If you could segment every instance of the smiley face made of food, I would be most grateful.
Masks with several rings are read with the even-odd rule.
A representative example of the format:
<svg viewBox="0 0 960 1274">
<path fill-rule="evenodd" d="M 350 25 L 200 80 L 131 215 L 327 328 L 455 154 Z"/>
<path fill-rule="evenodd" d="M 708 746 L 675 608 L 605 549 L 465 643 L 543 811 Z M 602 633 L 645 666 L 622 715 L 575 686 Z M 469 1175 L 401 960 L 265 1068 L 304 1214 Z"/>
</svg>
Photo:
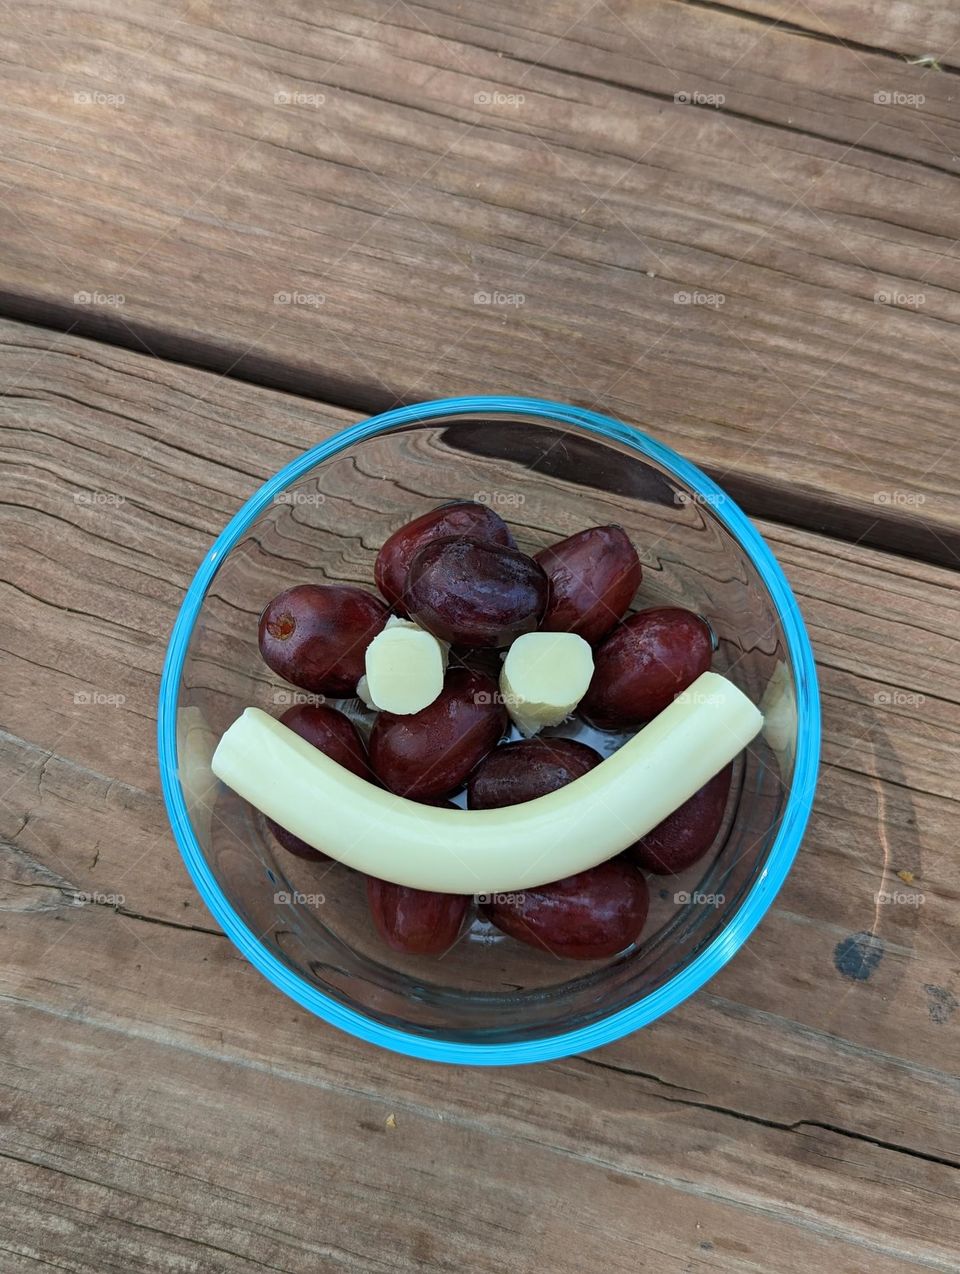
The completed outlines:
<svg viewBox="0 0 960 1274">
<path fill-rule="evenodd" d="M 269 601 L 260 618 L 260 649 L 268 665 L 288 681 L 322 698 L 357 695 L 375 716 L 368 748 L 342 710 L 324 703 L 287 710 L 279 720 L 250 707 L 225 731 L 211 763 L 215 776 L 266 815 L 280 845 L 303 858 L 334 858 L 382 883 L 370 912 L 388 942 L 414 917 L 400 949 L 439 954 L 456 925 L 438 895 L 526 897 L 568 911 L 584 910 L 585 933 L 604 909 L 590 894 L 595 871 L 598 893 L 622 893 L 628 928 L 643 912 L 629 890 L 647 896 L 637 858 L 619 854 L 700 809 L 702 790 L 710 783 L 710 814 L 725 807 L 730 762 L 762 728 L 762 714 L 729 680 L 709 671 L 714 644 L 709 624 L 692 612 L 669 606 L 628 613 L 641 580 L 639 557 L 621 527 L 590 527 L 529 558 L 517 548 L 509 527 L 488 507 L 461 500 L 422 515 L 389 537 L 378 554 L 374 577 L 387 603 L 354 585 L 297 585 Z M 578 710 L 597 728 L 638 731 L 606 759 L 582 743 L 538 735 Z M 500 774 L 494 809 L 471 799 L 465 811 L 444 800 L 496 760 Z M 613 919 L 610 933 L 578 938 L 561 953 L 587 959 L 624 946 Z M 691 852 L 705 852 L 716 836 L 703 812 Z M 551 755 L 557 744 L 583 752 L 566 767 Z M 509 934 L 511 917 L 482 906 L 485 915 Z M 502 743 L 511 723 L 520 742 Z"/>
</svg>

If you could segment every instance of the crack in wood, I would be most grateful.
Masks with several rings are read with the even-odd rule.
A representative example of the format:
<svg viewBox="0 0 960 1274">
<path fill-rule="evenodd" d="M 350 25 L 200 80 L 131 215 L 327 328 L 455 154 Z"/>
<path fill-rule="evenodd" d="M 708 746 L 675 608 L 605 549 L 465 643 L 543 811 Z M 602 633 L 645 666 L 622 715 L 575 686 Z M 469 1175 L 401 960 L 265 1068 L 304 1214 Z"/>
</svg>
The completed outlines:
<svg viewBox="0 0 960 1274">
<path fill-rule="evenodd" d="M 901 1154 L 940 1165 L 960 1172 L 960 1160 L 955 1160 L 882 1139 L 834 1124 L 806 1118 L 787 1123 L 755 1115 L 726 1106 L 705 1102 L 692 1101 L 687 1098 L 660 1095 L 660 1100 L 735 1118 L 756 1125 L 787 1132 L 796 1132 L 804 1128 L 815 1128 Z M 673 1089 L 681 1087 L 646 1072 L 602 1062 L 587 1056 L 581 1056 L 578 1060 L 588 1065 L 615 1071 L 625 1075 L 652 1080 L 659 1085 Z"/>
</svg>

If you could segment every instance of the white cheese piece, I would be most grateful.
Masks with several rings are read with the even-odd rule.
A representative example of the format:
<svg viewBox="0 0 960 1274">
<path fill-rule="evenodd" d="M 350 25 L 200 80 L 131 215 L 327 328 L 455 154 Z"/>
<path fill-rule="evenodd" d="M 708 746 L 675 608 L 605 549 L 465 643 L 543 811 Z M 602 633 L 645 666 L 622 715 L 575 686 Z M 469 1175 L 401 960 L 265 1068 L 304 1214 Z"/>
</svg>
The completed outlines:
<svg viewBox="0 0 960 1274">
<path fill-rule="evenodd" d="M 365 675 L 358 684 L 357 695 L 372 709 L 405 715 L 418 712 L 434 701 L 442 690 L 448 647 L 416 624 L 394 616 L 368 646 L 365 653 Z"/>
<path fill-rule="evenodd" d="M 535 632 L 518 637 L 510 647 L 501 671 L 500 687 L 509 715 L 525 737 L 533 736 L 542 728 L 557 725 L 572 713 L 587 690 L 594 670 L 591 646 L 579 635 L 567 632 Z"/>
<path fill-rule="evenodd" d="M 263 711 L 249 707 L 224 734 L 213 759 L 213 772 L 238 794 L 300 838 L 351 867 L 395 883 L 428 890 L 468 894 L 518 891 L 574 874 L 607 860 L 656 826 L 736 756 L 758 733 L 764 720 L 755 706 L 726 678 L 708 671 L 642 730 L 590 772 L 561 789 L 520 805 L 490 810 L 461 811 L 427 806 L 389 793 L 352 774 Z"/>
</svg>

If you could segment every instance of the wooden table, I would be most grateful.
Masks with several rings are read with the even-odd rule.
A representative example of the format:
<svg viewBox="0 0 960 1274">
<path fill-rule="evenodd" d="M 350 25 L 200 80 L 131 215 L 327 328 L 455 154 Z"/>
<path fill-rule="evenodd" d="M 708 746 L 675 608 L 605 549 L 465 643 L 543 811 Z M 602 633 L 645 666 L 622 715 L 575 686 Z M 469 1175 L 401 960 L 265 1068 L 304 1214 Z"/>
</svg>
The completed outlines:
<svg viewBox="0 0 960 1274">
<path fill-rule="evenodd" d="M 3 8 L 0 142 L 3 675 L 2 781 L 4 1080 L 0 1270 L 136 1274 L 329 1270 L 890 1272 L 957 1269 L 960 737 L 958 371 L 960 307 L 960 16 L 946 0 L 684 0 L 428 0 L 136 3 L 14 0 Z M 708 987 L 656 1025 L 599 1052 L 537 1067 L 472 1072 L 384 1055 L 306 1016 L 244 961 L 205 911 L 180 862 L 161 805 L 153 744 L 163 648 L 188 581 L 215 533 L 266 476 L 334 428 L 397 402 L 462 392 L 534 393 L 595 407 L 644 426 L 706 467 L 752 514 L 792 580 L 817 650 L 825 709 L 824 765 L 814 818 L 792 876 L 751 942 Z"/>
</svg>

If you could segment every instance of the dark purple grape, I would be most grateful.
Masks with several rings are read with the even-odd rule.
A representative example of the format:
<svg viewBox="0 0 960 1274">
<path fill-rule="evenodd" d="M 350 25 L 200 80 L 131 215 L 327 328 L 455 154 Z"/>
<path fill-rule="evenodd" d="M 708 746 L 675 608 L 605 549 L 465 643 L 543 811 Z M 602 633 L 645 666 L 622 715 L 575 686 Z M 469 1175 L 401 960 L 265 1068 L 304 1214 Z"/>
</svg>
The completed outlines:
<svg viewBox="0 0 960 1274">
<path fill-rule="evenodd" d="M 456 501 L 438 507 L 405 524 L 388 538 L 379 551 L 374 568 L 375 583 L 384 596 L 393 606 L 401 602 L 411 558 L 422 545 L 437 538 L 466 535 L 482 540 L 513 547 L 514 541 L 509 529 L 501 517 L 488 506 L 472 501 Z"/>
<path fill-rule="evenodd" d="M 518 636 L 535 630 L 546 606 L 548 587 L 546 575 L 534 560 L 516 549 L 467 537 L 449 537 L 428 542 L 413 555 L 402 600 L 411 617 L 438 638 L 459 645 L 482 647 L 506 647 Z"/>
<path fill-rule="evenodd" d="M 594 675 L 579 710 L 588 721 L 602 728 L 614 728 L 642 723 L 654 717 L 704 672 L 709 669 L 712 657 L 712 639 L 710 627 L 695 613 L 679 608 L 659 608 L 642 611 L 628 617 L 596 648 Z"/>
<path fill-rule="evenodd" d="M 541 737 L 502 744 L 487 754 L 474 769 L 468 780 L 468 808 L 473 809 L 489 809 L 512 805 L 536 799 L 560 788 L 582 776 L 602 761 L 601 755 L 586 744 L 563 738 Z"/>
<path fill-rule="evenodd" d="M 722 824 L 732 779 L 732 763 L 722 770 L 670 815 L 626 851 L 631 861 L 653 873 L 663 875 L 680 873 L 701 859 L 714 842 Z"/>
<path fill-rule="evenodd" d="M 391 948 L 408 954 L 429 955 L 442 955 L 458 937 L 471 902 L 470 896 L 436 892 L 399 885 L 372 877 L 367 877 L 367 895 L 371 916 L 380 935 Z"/>
<path fill-rule="evenodd" d="M 645 923 L 649 902 L 648 886 L 639 871 L 618 857 L 580 873 L 552 883 L 512 893 L 492 894 L 481 909 L 491 922 L 504 933 L 556 956 L 577 959 L 600 959 L 616 955 L 638 939 Z"/>
<path fill-rule="evenodd" d="M 309 691 L 337 697 L 353 696 L 363 671 L 366 647 L 384 627 L 389 612 L 385 604 L 373 594 L 352 586 L 304 584 L 288 589 L 271 600 L 262 612 L 259 623 L 259 641 L 261 654 L 269 667 L 286 680 Z"/>
<path fill-rule="evenodd" d="M 370 761 L 375 774 L 389 790 L 411 799 L 424 801 L 446 795 L 461 786 L 474 766 L 495 746 L 507 727 L 507 713 L 501 702 L 496 682 L 482 674 L 459 668 L 447 671 L 442 692 L 432 703 L 418 713 L 403 715 L 381 712 L 375 721 L 370 737 Z"/>
<path fill-rule="evenodd" d="M 642 569 L 636 550 L 624 531 L 619 526 L 609 525 L 586 529 L 541 551 L 535 558 L 547 574 L 550 586 L 548 604 L 540 626 L 547 631 L 572 631 L 593 645 L 606 635 L 625 614 L 641 582 Z"/>
</svg>

